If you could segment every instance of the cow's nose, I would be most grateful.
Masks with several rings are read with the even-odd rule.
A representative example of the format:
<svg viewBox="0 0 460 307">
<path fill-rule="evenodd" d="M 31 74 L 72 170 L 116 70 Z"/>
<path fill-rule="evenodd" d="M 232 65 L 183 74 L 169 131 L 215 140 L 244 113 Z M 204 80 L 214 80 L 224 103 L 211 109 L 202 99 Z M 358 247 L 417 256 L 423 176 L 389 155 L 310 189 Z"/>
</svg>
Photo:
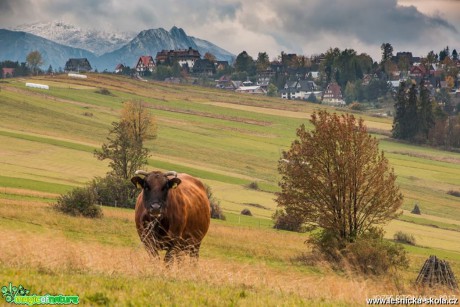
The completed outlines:
<svg viewBox="0 0 460 307">
<path fill-rule="evenodd" d="M 151 204 L 149 209 L 152 211 L 159 211 L 161 207 L 160 204 L 161 203 L 153 203 Z"/>
</svg>

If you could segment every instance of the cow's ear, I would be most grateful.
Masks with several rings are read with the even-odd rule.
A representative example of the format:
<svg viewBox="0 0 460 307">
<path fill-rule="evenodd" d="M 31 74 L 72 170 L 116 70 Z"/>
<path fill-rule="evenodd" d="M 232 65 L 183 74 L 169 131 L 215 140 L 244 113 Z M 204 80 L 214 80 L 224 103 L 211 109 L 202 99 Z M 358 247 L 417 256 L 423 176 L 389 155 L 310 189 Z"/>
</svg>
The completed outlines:
<svg viewBox="0 0 460 307">
<path fill-rule="evenodd" d="M 131 178 L 131 181 L 138 189 L 142 189 L 144 185 L 144 179 L 141 178 L 137 176 Z"/>
<path fill-rule="evenodd" d="M 168 185 L 170 189 L 175 189 L 181 182 L 182 181 L 178 178 L 176 177 L 174 178 L 173 178 L 168 181 Z"/>
</svg>

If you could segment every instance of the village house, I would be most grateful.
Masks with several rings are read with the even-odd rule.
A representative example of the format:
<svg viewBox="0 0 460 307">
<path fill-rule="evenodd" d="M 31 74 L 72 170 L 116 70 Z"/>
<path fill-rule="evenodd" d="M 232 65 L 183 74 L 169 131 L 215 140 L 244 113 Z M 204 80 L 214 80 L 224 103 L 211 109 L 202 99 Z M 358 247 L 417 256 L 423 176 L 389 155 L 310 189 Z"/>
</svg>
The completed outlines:
<svg viewBox="0 0 460 307">
<path fill-rule="evenodd" d="M 230 66 L 228 62 L 229 61 L 216 61 L 215 63 L 216 69 L 217 71 L 221 71 L 229 68 Z"/>
<path fill-rule="evenodd" d="M 256 84 L 260 86 L 265 89 L 267 89 L 270 82 L 271 78 L 275 76 L 275 71 L 270 67 L 269 66 L 266 70 L 260 71 L 257 72 L 256 80 Z"/>
<path fill-rule="evenodd" d="M 425 78 L 428 74 L 428 73 L 424 65 L 420 64 L 416 64 L 412 66 L 411 65 L 409 72 L 409 77 L 420 80 L 421 78 Z"/>
<path fill-rule="evenodd" d="M 2 68 L 2 78 L 9 78 L 14 76 L 15 69 L 13 68 Z"/>
<path fill-rule="evenodd" d="M 221 89 L 230 90 L 234 91 L 242 85 L 242 82 L 240 81 L 233 81 L 229 76 L 225 75 L 223 76 L 217 80 L 215 80 L 216 84 L 216 87 Z"/>
<path fill-rule="evenodd" d="M 140 56 L 135 67 L 136 71 L 141 75 L 144 75 L 147 71 L 151 73 L 154 71 L 156 66 L 152 56 Z"/>
<path fill-rule="evenodd" d="M 258 94 L 265 95 L 266 93 L 266 92 L 262 87 L 257 85 L 247 86 L 242 85 L 235 90 L 235 92 L 241 93 L 254 94 Z"/>
<path fill-rule="evenodd" d="M 192 72 L 195 74 L 205 76 L 211 76 L 215 74 L 216 72 L 216 68 L 215 64 L 211 61 L 207 59 L 199 59 L 197 60 L 196 60 L 193 66 Z"/>
<path fill-rule="evenodd" d="M 118 64 L 115 69 L 115 73 L 122 73 L 125 68 L 126 67 L 122 64 Z"/>
<path fill-rule="evenodd" d="M 71 58 L 66 62 L 64 70 L 66 72 L 87 72 L 92 70 L 90 63 L 87 58 Z"/>
<path fill-rule="evenodd" d="M 288 81 L 280 92 L 281 98 L 286 99 L 298 99 L 307 100 L 313 93 L 317 98 L 321 97 L 321 91 L 319 91 L 318 86 L 313 81 L 305 80 L 299 80 L 295 81 Z"/>
<path fill-rule="evenodd" d="M 322 103 L 330 105 L 341 106 L 345 105 L 345 101 L 343 99 L 341 88 L 336 82 L 330 82 L 325 90 L 322 99 Z"/>
<path fill-rule="evenodd" d="M 198 50 L 194 50 L 190 46 L 189 49 L 169 50 L 163 50 L 157 53 L 156 57 L 156 61 L 157 65 L 162 64 L 171 65 L 175 62 L 179 64 L 181 68 L 189 69 L 193 69 L 195 62 L 201 58 L 201 56 Z"/>
</svg>

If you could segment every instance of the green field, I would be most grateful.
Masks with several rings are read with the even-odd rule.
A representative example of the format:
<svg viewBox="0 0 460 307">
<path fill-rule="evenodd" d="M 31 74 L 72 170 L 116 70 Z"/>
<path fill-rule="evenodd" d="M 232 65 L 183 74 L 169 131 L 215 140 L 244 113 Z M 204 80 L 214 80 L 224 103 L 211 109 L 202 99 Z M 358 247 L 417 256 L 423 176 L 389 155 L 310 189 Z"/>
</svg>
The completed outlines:
<svg viewBox="0 0 460 307">
<path fill-rule="evenodd" d="M 432 253 L 450 261 L 455 273 L 460 274 L 460 199 L 446 193 L 451 190 L 460 191 L 460 154 L 396 142 L 386 137 L 391 129 L 392 119 L 361 114 L 370 130 L 380 140 L 380 145 L 398 177 L 397 181 L 405 197 L 402 216 L 385 227 L 389 239 L 399 230 L 415 235 L 417 247 L 407 246 L 412 261 L 409 270 L 401 274 L 402 285 L 391 280 L 368 280 L 336 273 L 326 266 L 310 266 L 297 261 L 300 255 L 309 251 L 304 242 L 308 236 L 273 230 L 270 218 L 276 207 L 274 192 L 278 190 L 277 162 L 282 151 L 288 149 L 295 136 L 295 130 L 302 122 L 308 126 L 309 115 L 321 106 L 308 103 L 244 95 L 202 87 L 145 82 L 109 75 L 90 74 L 87 80 L 71 79 L 64 75 L 34 78 L 33 82 L 50 85 L 49 91 L 25 88 L 26 79 L 12 79 L 0 84 L 0 231 L 3 235 L 0 245 L 0 287 L 10 281 L 40 293 L 79 294 L 85 304 L 134 305 L 147 304 L 188 305 L 287 305 L 364 305 L 366 297 L 381 294 L 419 294 L 426 290 L 415 289 L 412 284 L 424 260 Z M 92 152 L 104 142 L 112 121 L 117 121 L 123 100 L 138 99 L 147 103 L 158 124 L 158 138 L 147 144 L 151 152 L 148 169 L 175 170 L 197 176 L 211 186 L 227 216 L 227 221 L 212 221 L 211 230 L 203 243 L 199 267 L 189 266 L 167 270 L 159 263 L 152 263 L 139 243 L 134 226 L 132 210 L 104 208 L 104 218 L 96 221 L 59 215 L 49 208 L 57 196 L 108 171 L 107 163 L 95 159 Z M 419 216 L 410 213 L 416 202 L 423 214 Z M 239 215 L 244 207 L 252 211 L 253 218 Z M 101 88 L 107 88 L 112 95 L 101 95 L 95 91 Z M 255 181 L 261 190 L 252 190 L 246 186 Z"/>
</svg>

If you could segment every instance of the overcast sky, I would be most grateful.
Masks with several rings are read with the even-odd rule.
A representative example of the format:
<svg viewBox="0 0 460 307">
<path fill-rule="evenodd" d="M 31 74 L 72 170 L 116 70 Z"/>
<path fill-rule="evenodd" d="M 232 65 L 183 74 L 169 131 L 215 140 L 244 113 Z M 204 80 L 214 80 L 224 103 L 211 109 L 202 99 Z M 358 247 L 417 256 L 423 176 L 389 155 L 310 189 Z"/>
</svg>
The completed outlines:
<svg viewBox="0 0 460 307">
<path fill-rule="evenodd" d="M 255 58 L 259 52 L 266 51 L 272 60 L 282 52 L 309 55 L 325 52 L 329 47 L 352 48 L 359 53 L 367 53 L 378 61 L 381 57 L 380 45 L 384 42 L 392 43 L 394 51 L 411 51 L 417 56 L 425 56 L 431 49 L 437 53 L 447 46 L 460 52 L 460 0 L 253 0 L 173 0 L 169 1 L 147 0 L 9 0 L 0 0 L 0 28 L 8 28 L 27 23 L 58 20 L 86 28 L 104 28 L 110 30 L 138 32 L 142 30 L 162 27 L 169 30 L 173 25 L 183 28 L 187 34 L 207 40 L 235 54 L 245 50 Z"/>
</svg>

